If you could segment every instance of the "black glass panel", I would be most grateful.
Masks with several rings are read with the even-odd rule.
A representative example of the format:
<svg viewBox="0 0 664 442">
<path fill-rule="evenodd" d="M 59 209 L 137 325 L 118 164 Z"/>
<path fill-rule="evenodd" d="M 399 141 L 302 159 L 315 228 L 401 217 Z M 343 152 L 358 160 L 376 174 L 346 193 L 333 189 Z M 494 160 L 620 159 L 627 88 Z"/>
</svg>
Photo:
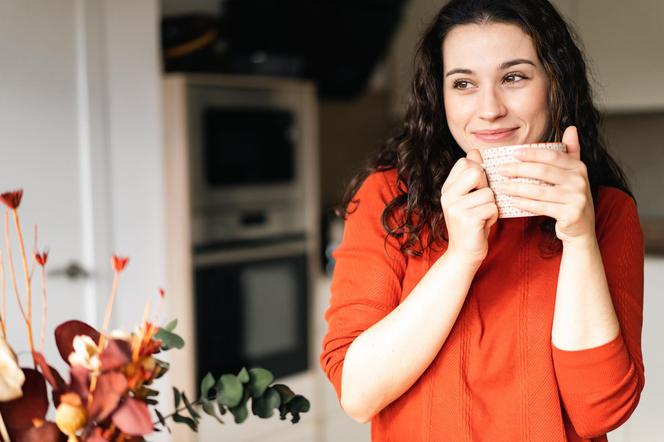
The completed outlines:
<svg viewBox="0 0 664 442">
<path fill-rule="evenodd" d="M 306 255 L 293 257 L 272 259 L 246 263 L 231 263 L 197 269 L 195 273 L 197 346 L 197 367 L 199 381 L 208 371 L 217 376 L 226 373 L 237 373 L 243 366 L 248 368 L 259 366 L 272 371 L 278 378 L 306 370 L 308 366 L 306 267 Z"/>
<path fill-rule="evenodd" d="M 278 183 L 288 183 L 294 179 L 295 155 L 292 137 L 293 116 L 291 112 L 277 109 L 210 107 L 204 110 L 203 120 L 205 175 L 207 185 L 211 187 L 220 187 L 247 184 Z"/>
</svg>

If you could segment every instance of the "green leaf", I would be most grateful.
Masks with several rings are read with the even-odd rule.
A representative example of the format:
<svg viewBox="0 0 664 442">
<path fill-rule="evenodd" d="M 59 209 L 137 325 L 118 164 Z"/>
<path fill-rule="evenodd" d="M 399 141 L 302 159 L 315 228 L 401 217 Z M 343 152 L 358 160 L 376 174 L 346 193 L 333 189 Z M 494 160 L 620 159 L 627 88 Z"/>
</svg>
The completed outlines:
<svg viewBox="0 0 664 442">
<path fill-rule="evenodd" d="M 209 390 L 215 386 L 215 380 L 211 373 L 207 373 L 206 375 L 201 382 L 201 390 L 200 394 L 201 398 L 208 399 L 209 395 Z"/>
<path fill-rule="evenodd" d="M 179 390 L 175 387 L 173 387 L 174 404 L 174 408 L 177 410 L 180 404 L 181 398 L 181 394 Z"/>
<path fill-rule="evenodd" d="M 310 411 L 310 403 L 308 399 L 300 395 L 296 395 L 289 403 L 290 408 L 297 411 L 302 413 Z"/>
<path fill-rule="evenodd" d="M 274 388 L 279 394 L 281 398 L 281 403 L 285 404 L 289 402 L 295 395 L 295 393 L 287 386 L 283 384 L 275 384 L 270 388 Z"/>
<path fill-rule="evenodd" d="M 248 415 L 248 410 L 247 408 L 246 403 L 240 406 L 236 407 L 234 407 L 229 409 L 232 414 L 233 414 L 235 423 L 237 424 L 241 424 L 242 423 L 247 419 Z"/>
<path fill-rule="evenodd" d="M 218 422 L 222 424 L 224 423 L 217 415 L 215 411 L 214 403 L 208 400 L 202 400 L 201 404 L 204 412 L 210 416 L 214 417 Z"/>
<path fill-rule="evenodd" d="M 154 338 L 160 340 L 162 343 L 162 347 L 165 351 L 171 348 L 175 348 L 179 349 L 183 348 L 185 344 L 183 339 L 178 335 L 167 330 L 161 327 L 154 336 Z"/>
<path fill-rule="evenodd" d="M 265 369 L 261 368 L 253 368 L 249 370 L 250 379 L 248 387 L 248 390 L 251 397 L 254 398 L 262 396 L 269 385 L 274 379 L 273 374 L 269 371 Z"/>
<path fill-rule="evenodd" d="M 239 424 L 245 421 L 248 416 L 247 402 L 249 397 L 248 391 L 247 393 L 246 389 L 243 393 L 242 399 L 239 404 L 235 407 L 229 407 L 229 411 L 233 414 L 235 422 Z"/>
<path fill-rule="evenodd" d="M 200 419 L 200 415 L 195 409 L 187 398 L 185 393 L 182 393 L 182 399 L 188 412 L 193 419 L 196 420 Z"/>
<path fill-rule="evenodd" d="M 310 407 L 310 403 L 305 397 L 300 395 L 296 395 L 286 404 L 282 404 L 280 407 L 280 419 L 284 420 L 289 412 L 292 416 L 291 422 L 295 424 L 300 421 L 300 414 L 309 411 Z"/>
<path fill-rule="evenodd" d="M 243 395 L 243 388 L 242 384 L 235 375 L 229 374 L 223 374 L 220 378 L 216 385 L 217 396 L 217 400 L 219 404 L 229 407 L 235 407 L 241 402 Z"/>
<path fill-rule="evenodd" d="M 155 360 L 156 364 L 159 368 L 157 371 L 157 376 L 154 378 L 157 379 L 161 377 L 169 370 L 170 366 L 171 365 L 167 362 L 163 361 L 156 358 L 152 358 Z"/>
<path fill-rule="evenodd" d="M 189 426 L 189 427 L 192 431 L 196 432 L 198 431 L 198 427 L 197 422 L 193 419 L 176 413 L 172 417 L 173 421 L 179 423 L 183 423 Z"/>
<path fill-rule="evenodd" d="M 239 381 L 244 384 L 248 383 L 250 379 L 249 373 L 247 371 L 245 367 L 243 367 L 237 376 Z"/>
<path fill-rule="evenodd" d="M 167 429 L 170 434 L 172 432 L 166 423 L 166 421 L 164 417 L 159 410 L 155 408 L 154 410 L 159 422 L 162 426 L 163 427 Z"/>
<path fill-rule="evenodd" d="M 144 386 L 141 391 L 141 394 L 144 396 L 149 397 L 158 396 L 159 392 L 159 391 L 149 388 Z"/>
<path fill-rule="evenodd" d="M 274 412 L 281 404 L 281 398 L 278 392 L 272 388 L 268 388 L 265 392 L 265 394 L 260 397 L 252 399 L 252 410 L 253 414 L 258 416 L 261 418 L 268 418 L 272 416 Z"/>
<path fill-rule="evenodd" d="M 177 319 L 173 319 L 163 327 L 161 327 L 167 331 L 172 332 L 176 327 L 178 321 Z"/>
</svg>

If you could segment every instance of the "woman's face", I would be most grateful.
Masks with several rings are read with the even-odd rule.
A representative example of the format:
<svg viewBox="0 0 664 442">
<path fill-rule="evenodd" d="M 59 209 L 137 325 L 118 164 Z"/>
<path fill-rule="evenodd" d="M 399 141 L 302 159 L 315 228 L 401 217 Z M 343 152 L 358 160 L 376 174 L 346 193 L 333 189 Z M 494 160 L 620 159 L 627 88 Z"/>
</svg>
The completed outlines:
<svg viewBox="0 0 664 442">
<path fill-rule="evenodd" d="M 465 153 L 473 149 L 544 141 L 549 128 L 548 89 L 548 78 L 539 59 L 532 39 L 516 25 L 502 23 L 458 25 L 450 30 L 443 42 L 443 92 L 445 113 L 451 133 Z"/>
</svg>

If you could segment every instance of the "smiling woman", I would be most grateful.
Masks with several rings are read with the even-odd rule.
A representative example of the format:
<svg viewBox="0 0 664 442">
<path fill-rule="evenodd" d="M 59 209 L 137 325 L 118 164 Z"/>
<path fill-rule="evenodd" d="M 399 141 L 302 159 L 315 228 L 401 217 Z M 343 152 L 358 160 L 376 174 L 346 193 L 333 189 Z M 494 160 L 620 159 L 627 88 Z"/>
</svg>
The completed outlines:
<svg viewBox="0 0 664 442">
<path fill-rule="evenodd" d="M 598 130 L 599 115 L 592 99 L 584 59 L 563 19 L 547 0 L 452 0 L 442 8 L 422 37 L 404 126 L 350 183 L 338 212 L 346 221 L 342 243 L 334 253 L 335 267 L 320 363 L 336 390 L 343 410 L 358 421 L 372 421 L 372 440 L 489 440 L 606 441 L 606 433 L 624 424 L 637 406 L 644 383 L 641 338 L 643 299 L 643 240 L 635 203 L 620 168 L 606 151 Z M 515 164 L 506 164 L 502 172 L 508 179 L 502 190 L 512 196 L 514 205 L 536 216 L 499 219 L 495 195 L 480 164 L 482 149 L 540 142 L 564 142 L 567 152 L 522 149 Z"/>
<path fill-rule="evenodd" d="M 545 139 L 549 131 L 548 80 L 547 75 L 537 55 L 533 40 L 516 25 L 501 23 L 486 24 L 470 24 L 456 27 L 449 32 L 443 43 L 443 55 L 445 75 L 443 90 L 447 122 L 450 131 L 464 151 L 497 145 L 533 143 Z"/>
</svg>

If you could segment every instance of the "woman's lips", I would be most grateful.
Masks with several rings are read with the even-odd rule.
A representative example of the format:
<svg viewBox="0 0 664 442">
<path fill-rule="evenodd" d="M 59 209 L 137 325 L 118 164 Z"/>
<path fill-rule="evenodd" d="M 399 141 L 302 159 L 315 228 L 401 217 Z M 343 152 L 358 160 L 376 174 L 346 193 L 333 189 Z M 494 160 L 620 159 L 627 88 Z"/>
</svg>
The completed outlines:
<svg viewBox="0 0 664 442">
<path fill-rule="evenodd" d="M 511 137 L 518 128 L 514 128 L 510 129 L 506 129 L 487 131 L 482 131 L 474 132 L 474 136 L 481 140 L 490 142 L 495 141 L 500 141 Z"/>
</svg>

